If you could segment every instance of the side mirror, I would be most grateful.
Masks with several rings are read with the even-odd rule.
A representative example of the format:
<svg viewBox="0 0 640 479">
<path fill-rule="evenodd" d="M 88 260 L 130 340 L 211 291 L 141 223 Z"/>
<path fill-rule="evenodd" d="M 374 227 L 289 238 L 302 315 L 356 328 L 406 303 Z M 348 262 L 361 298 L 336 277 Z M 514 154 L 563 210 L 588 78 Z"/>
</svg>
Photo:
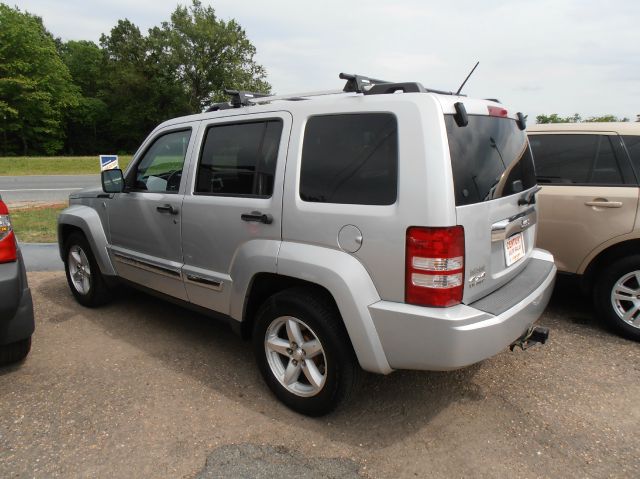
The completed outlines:
<svg viewBox="0 0 640 479">
<path fill-rule="evenodd" d="M 106 170 L 101 172 L 101 176 L 102 188 L 105 193 L 119 193 L 124 191 L 125 184 L 123 174 L 121 169 L 112 169 L 110 170 Z"/>
</svg>

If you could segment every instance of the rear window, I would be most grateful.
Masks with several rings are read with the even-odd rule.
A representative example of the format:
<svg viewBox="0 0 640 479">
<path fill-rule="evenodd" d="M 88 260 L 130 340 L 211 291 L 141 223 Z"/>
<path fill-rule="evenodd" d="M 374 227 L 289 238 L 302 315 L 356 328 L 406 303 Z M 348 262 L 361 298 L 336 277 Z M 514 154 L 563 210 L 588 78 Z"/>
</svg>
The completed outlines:
<svg viewBox="0 0 640 479">
<path fill-rule="evenodd" d="M 463 128 L 457 125 L 452 115 L 444 115 L 448 135 L 452 166 L 456 203 L 459 206 L 483 202 L 518 193 L 535 186 L 536 180 L 532 157 L 526 134 L 517 127 L 515 120 L 488 116 L 469 115 L 469 124 Z"/>
</svg>

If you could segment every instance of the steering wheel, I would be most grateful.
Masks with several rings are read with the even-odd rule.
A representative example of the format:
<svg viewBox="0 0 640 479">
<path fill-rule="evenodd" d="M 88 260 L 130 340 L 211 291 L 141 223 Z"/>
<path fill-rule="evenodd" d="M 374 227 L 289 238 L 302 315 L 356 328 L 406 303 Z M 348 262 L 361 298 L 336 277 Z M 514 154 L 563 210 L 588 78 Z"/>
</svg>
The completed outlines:
<svg viewBox="0 0 640 479">
<path fill-rule="evenodd" d="M 178 191 L 181 179 L 182 171 L 183 170 L 176 170 L 171 172 L 167 178 L 166 191 Z"/>
</svg>

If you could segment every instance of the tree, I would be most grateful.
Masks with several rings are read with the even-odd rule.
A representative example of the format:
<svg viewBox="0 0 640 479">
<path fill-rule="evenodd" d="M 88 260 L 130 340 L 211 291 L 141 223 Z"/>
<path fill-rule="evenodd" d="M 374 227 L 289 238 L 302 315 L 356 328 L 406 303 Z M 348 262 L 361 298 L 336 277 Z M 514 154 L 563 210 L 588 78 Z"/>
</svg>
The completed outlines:
<svg viewBox="0 0 640 479">
<path fill-rule="evenodd" d="M 561 117 L 555 113 L 550 115 L 538 115 L 536 118 L 536 123 L 540 124 L 557 123 L 569 123 L 592 122 L 628 122 L 629 118 L 619 118 L 614 115 L 593 116 L 586 119 L 584 119 L 577 113 L 569 117 Z"/>
<path fill-rule="evenodd" d="M 105 58 L 103 51 L 94 43 L 89 41 L 70 41 L 65 43 L 60 42 L 58 49 L 61 57 L 67 67 L 76 86 L 80 89 L 81 95 L 77 105 L 68 110 L 65 115 L 65 125 L 66 138 L 65 151 L 70 154 L 87 153 L 94 153 L 98 150 L 106 147 L 106 140 L 103 130 L 104 125 L 108 123 L 108 112 L 106 103 L 99 97 L 102 89 Z"/>
<path fill-rule="evenodd" d="M 146 134 L 159 123 L 169 118 L 189 113 L 186 96 L 180 85 L 176 83 L 171 72 L 166 71 L 165 65 L 159 65 L 149 54 L 149 39 L 142 35 L 138 27 L 128 20 L 120 20 L 108 36 L 103 34 L 100 41 L 106 60 L 102 73 L 104 81 L 101 97 L 107 105 L 109 116 L 106 132 L 115 149 L 129 151 L 134 150 Z"/>
<path fill-rule="evenodd" d="M 68 69 L 60 58 L 52 36 L 44 27 L 40 18 L 0 3 L 0 130 L 3 136 L 2 153 L 15 153 L 21 150 L 23 154 L 43 152 L 49 154 L 55 153 L 62 147 L 64 138 L 63 121 L 63 114 L 65 110 L 78 104 L 78 89 L 73 85 Z"/>
<path fill-rule="evenodd" d="M 591 117 L 583 121 L 588 122 L 628 122 L 629 118 L 625 117 L 621 118 L 617 117 L 614 115 L 606 115 L 602 116 L 597 116 Z"/>
<path fill-rule="evenodd" d="M 536 123 L 540 124 L 557 123 L 574 123 L 581 122 L 582 120 L 581 116 L 577 113 L 572 116 L 568 117 L 561 117 L 556 113 L 549 115 L 538 115 L 536 118 Z"/>
<path fill-rule="evenodd" d="M 241 89 L 269 93 L 270 85 L 266 82 L 266 70 L 254 61 L 256 50 L 239 24 L 234 19 L 227 22 L 216 17 L 213 7 L 203 7 L 199 0 L 193 0 L 190 8 L 178 6 L 171 16 L 170 22 L 163 22 L 161 27 L 156 27 L 150 30 L 151 56 L 168 71 L 172 72 L 176 80 L 187 94 L 189 107 L 192 112 L 201 112 L 212 103 L 226 98 L 224 89 Z"/>
</svg>

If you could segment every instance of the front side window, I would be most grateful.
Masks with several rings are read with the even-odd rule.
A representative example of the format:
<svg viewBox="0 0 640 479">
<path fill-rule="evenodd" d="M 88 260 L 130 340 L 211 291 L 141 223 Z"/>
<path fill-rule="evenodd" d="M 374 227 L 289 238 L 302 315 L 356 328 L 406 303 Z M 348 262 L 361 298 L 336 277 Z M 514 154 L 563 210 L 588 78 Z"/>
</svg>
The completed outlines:
<svg viewBox="0 0 640 479">
<path fill-rule="evenodd" d="M 279 146 L 283 125 L 282 120 L 274 120 L 218 125 L 211 126 L 207 131 L 197 172 L 195 193 L 203 194 L 230 195 L 269 197 L 273 194 L 273 185 Z"/>
<path fill-rule="evenodd" d="M 133 189 L 142 192 L 161 192 L 174 193 L 178 192 L 181 180 L 183 167 L 191 133 L 190 129 L 165 134 L 156 139 L 137 165 L 134 172 Z"/>
<path fill-rule="evenodd" d="M 362 114 L 342 114 L 311 117 L 308 121 L 305 130 L 301 164 L 300 195 L 302 200 L 310 202 L 375 205 L 389 205 L 395 203 L 397 195 L 398 155 L 397 121 L 395 115 L 388 113 L 364 113 Z"/>
<path fill-rule="evenodd" d="M 621 159 L 615 149 L 610 136 L 606 135 L 584 134 L 551 134 L 547 135 L 532 135 L 530 139 L 535 161 L 538 182 L 542 184 L 589 184 L 612 185 L 623 184 L 624 180 L 620 164 Z"/>
</svg>

